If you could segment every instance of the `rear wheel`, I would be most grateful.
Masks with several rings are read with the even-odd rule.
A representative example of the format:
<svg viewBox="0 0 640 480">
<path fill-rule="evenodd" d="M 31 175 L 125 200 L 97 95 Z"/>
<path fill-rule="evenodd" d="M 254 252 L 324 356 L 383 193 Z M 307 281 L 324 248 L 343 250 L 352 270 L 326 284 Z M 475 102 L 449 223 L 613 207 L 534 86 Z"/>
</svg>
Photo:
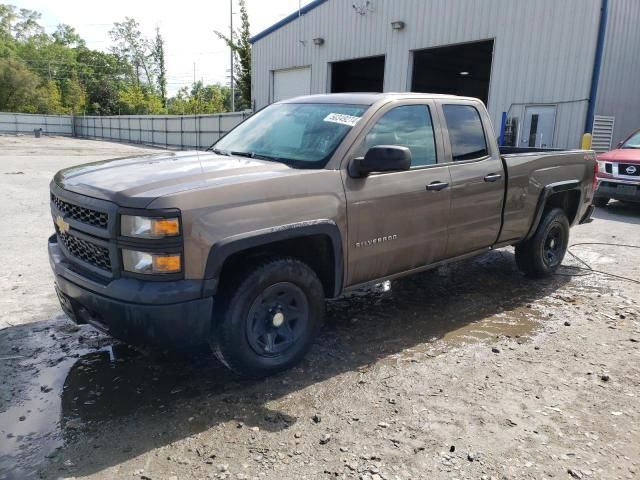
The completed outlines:
<svg viewBox="0 0 640 480">
<path fill-rule="evenodd" d="M 313 270 L 304 263 L 292 258 L 280 258 L 261 265 L 243 275 L 221 298 L 227 297 L 228 301 L 222 304 L 216 313 L 219 317 L 211 343 L 212 349 L 219 360 L 229 368 L 244 376 L 263 377 L 288 368 L 297 362 L 308 350 L 322 322 L 324 313 L 324 294 L 322 284 Z"/>
<path fill-rule="evenodd" d="M 593 200 L 593 205 L 600 208 L 604 207 L 609 203 L 610 199 L 611 198 L 604 197 L 600 197 L 596 196 Z"/>
<path fill-rule="evenodd" d="M 515 249 L 516 262 L 519 269 L 528 276 L 536 278 L 544 277 L 553 274 L 561 264 L 567 250 L 569 237 L 569 222 L 565 213 L 562 209 L 556 208 L 546 212 L 532 238 L 517 245 Z"/>
</svg>

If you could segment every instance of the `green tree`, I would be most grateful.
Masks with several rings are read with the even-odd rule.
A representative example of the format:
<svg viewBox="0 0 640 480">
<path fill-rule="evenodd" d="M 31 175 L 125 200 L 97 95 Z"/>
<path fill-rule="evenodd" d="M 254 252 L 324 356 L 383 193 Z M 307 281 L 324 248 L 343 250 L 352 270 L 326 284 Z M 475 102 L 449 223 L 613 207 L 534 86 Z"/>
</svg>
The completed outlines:
<svg viewBox="0 0 640 480">
<path fill-rule="evenodd" d="M 154 92 L 149 89 L 133 84 L 131 84 L 119 91 L 119 108 L 121 114 L 158 114 L 163 112 L 162 102 L 159 96 Z"/>
<path fill-rule="evenodd" d="M 240 28 L 233 32 L 230 38 L 218 31 L 215 31 L 216 35 L 226 43 L 229 48 L 233 51 L 234 57 L 234 74 L 237 86 L 240 96 L 238 104 L 236 105 L 238 109 L 246 109 L 251 108 L 251 45 L 249 41 L 250 35 L 250 27 L 248 14 L 245 0 L 239 0 L 241 24 Z"/>
<path fill-rule="evenodd" d="M 19 10 L 16 16 L 16 21 L 13 23 L 12 28 L 15 38 L 19 40 L 24 40 L 35 36 L 44 35 L 45 32 L 43 27 L 38 23 L 42 15 L 38 12 L 23 8 Z"/>
<path fill-rule="evenodd" d="M 34 113 L 37 109 L 36 103 L 37 93 L 37 88 L 40 82 L 38 76 L 29 70 L 24 64 L 12 59 L 0 59 L 0 111 L 6 111 Z"/>
<path fill-rule="evenodd" d="M 166 109 L 167 105 L 167 80 L 165 58 L 165 43 L 164 39 L 161 35 L 159 28 L 157 26 L 156 31 L 156 35 L 154 40 L 151 54 L 152 54 L 154 65 L 156 80 L 163 107 Z"/>
<path fill-rule="evenodd" d="M 75 73 L 63 82 L 63 103 L 68 111 L 73 114 L 77 114 L 84 111 L 87 100 L 86 94 L 76 74 Z"/>
<path fill-rule="evenodd" d="M 150 52 L 150 43 L 142 34 L 138 23 L 134 18 L 126 17 L 124 21 L 114 23 L 113 29 L 109 32 L 112 40 L 116 44 L 111 48 L 112 52 L 131 63 L 135 74 L 134 81 L 139 85 L 142 77 L 144 82 L 148 85 L 153 85 L 153 74 L 151 66 L 149 62 Z"/>
<path fill-rule="evenodd" d="M 228 111 L 228 106 L 230 102 L 230 88 L 219 84 L 209 85 L 205 85 L 201 82 L 197 82 L 190 87 L 184 87 L 180 89 L 176 95 L 168 100 L 168 112 L 173 115 L 194 114 L 218 113 Z"/>
<path fill-rule="evenodd" d="M 77 51 L 77 68 L 78 74 L 87 94 L 87 113 L 106 115 L 118 114 L 119 106 L 119 90 L 125 86 L 132 73 L 132 67 L 127 61 L 114 54 L 92 50 L 80 47 Z"/>
<path fill-rule="evenodd" d="M 62 113 L 66 111 L 65 107 L 63 105 L 61 92 L 56 82 L 52 80 L 48 80 L 36 90 L 36 107 L 37 113 L 44 113 L 48 114 L 53 113 Z"/>
<path fill-rule="evenodd" d="M 86 45 L 85 41 L 81 38 L 74 28 L 68 25 L 64 24 L 59 24 L 56 29 L 56 30 L 52 35 L 53 40 L 57 43 L 66 47 L 83 47 Z"/>
</svg>

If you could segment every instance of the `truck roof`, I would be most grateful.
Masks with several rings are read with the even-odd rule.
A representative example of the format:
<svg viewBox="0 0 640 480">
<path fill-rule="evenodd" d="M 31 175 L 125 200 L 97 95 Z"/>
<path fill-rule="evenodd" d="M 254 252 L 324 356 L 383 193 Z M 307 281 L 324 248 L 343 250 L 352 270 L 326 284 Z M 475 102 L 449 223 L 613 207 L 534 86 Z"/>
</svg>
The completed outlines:
<svg viewBox="0 0 640 480">
<path fill-rule="evenodd" d="M 399 92 L 387 92 L 383 93 L 348 93 L 320 94 L 303 96 L 287 99 L 277 103 L 329 103 L 342 104 L 371 105 L 379 101 L 384 100 L 411 98 L 453 99 L 472 100 L 478 100 L 473 98 L 452 95 L 429 93 Z"/>
</svg>

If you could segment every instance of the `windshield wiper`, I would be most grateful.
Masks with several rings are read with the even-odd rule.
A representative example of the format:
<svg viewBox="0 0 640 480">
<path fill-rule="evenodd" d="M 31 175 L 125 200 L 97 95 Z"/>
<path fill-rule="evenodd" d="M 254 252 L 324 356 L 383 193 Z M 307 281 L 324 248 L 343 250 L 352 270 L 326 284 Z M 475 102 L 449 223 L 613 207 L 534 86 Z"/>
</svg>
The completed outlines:
<svg viewBox="0 0 640 480">
<path fill-rule="evenodd" d="M 227 151 L 215 148 L 211 148 L 210 151 L 217 154 L 227 156 L 231 156 L 231 153 Z"/>
<path fill-rule="evenodd" d="M 248 152 L 234 151 L 230 151 L 230 155 L 245 157 L 255 159 L 278 162 L 282 162 L 282 159 L 265 155 L 254 153 L 256 152 Z"/>
</svg>

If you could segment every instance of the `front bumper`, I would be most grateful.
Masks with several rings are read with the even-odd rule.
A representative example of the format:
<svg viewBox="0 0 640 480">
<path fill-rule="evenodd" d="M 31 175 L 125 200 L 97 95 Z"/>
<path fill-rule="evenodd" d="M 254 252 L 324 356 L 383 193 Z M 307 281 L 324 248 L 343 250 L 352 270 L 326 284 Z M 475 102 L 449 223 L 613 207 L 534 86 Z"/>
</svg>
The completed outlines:
<svg viewBox="0 0 640 480">
<path fill-rule="evenodd" d="M 213 297 L 202 297 L 203 282 L 194 280 L 162 281 L 147 281 L 129 278 L 119 278 L 103 283 L 86 275 L 67 260 L 54 235 L 48 241 L 49 258 L 55 277 L 56 288 L 63 310 L 76 324 L 88 323 L 116 338 L 131 344 L 178 348 L 201 345 L 207 342 L 211 333 Z"/>
<path fill-rule="evenodd" d="M 640 202 L 640 181 L 636 182 L 628 181 L 621 181 L 609 179 L 599 179 L 598 186 L 596 193 L 596 197 L 601 197 L 610 198 L 623 201 L 636 202 Z"/>
</svg>

